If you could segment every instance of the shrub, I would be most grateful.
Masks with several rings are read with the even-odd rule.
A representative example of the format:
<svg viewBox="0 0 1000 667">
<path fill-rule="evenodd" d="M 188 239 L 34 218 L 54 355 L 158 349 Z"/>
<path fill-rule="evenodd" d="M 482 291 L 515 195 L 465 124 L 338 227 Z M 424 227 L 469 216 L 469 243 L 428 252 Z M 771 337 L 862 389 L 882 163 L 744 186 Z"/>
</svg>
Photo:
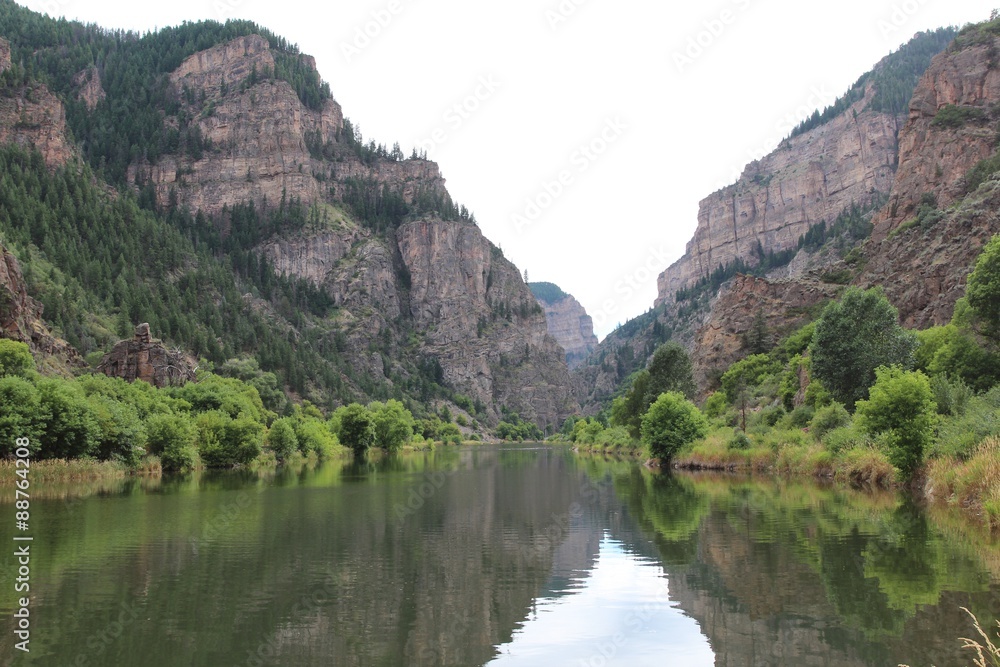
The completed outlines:
<svg viewBox="0 0 1000 667">
<path fill-rule="evenodd" d="M 930 383 L 939 414 L 960 416 L 964 413 L 974 393 L 970 387 L 959 377 L 953 381 L 942 375 L 931 377 Z"/>
<path fill-rule="evenodd" d="M 736 431 L 731 439 L 729 439 L 727 443 L 727 449 L 732 450 L 748 450 L 753 445 L 750 439 L 746 434 L 741 431 Z"/>
<path fill-rule="evenodd" d="M 385 403 L 373 403 L 369 406 L 372 416 L 377 445 L 391 451 L 396 451 L 411 440 L 413 436 L 415 423 L 412 414 L 397 400 L 392 399 Z M 460 420 L 465 421 L 463 416 L 459 415 Z"/>
<path fill-rule="evenodd" d="M 209 411 L 197 416 L 196 425 L 198 431 L 199 453 L 206 466 L 214 468 L 223 468 L 249 464 L 260 454 L 263 442 L 264 428 L 262 424 L 242 415 L 235 420 L 223 411 Z"/>
<path fill-rule="evenodd" d="M 164 471 L 183 471 L 193 469 L 196 465 L 198 458 L 197 450 L 194 445 L 195 427 L 187 417 L 169 414 L 156 414 L 150 416 L 146 422 L 147 446 L 149 452 L 159 456 Z"/>
<path fill-rule="evenodd" d="M 291 419 L 286 417 L 274 421 L 269 430 L 266 437 L 266 444 L 269 449 L 274 452 L 276 458 L 279 462 L 287 460 L 299 447 L 299 442 Z"/>
<path fill-rule="evenodd" d="M 803 428 L 808 427 L 815 414 L 814 409 L 806 404 L 795 408 L 788 416 L 787 422 L 790 426 L 798 428 Z"/>
<path fill-rule="evenodd" d="M 353 403 L 347 406 L 338 408 L 334 416 L 335 423 L 339 425 L 339 432 L 336 433 L 341 443 L 350 448 L 357 454 L 361 454 L 367 451 L 375 442 L 375 428 L 371 411 L 359 404 Z"/>
<path fill-rule="evenodd" d="M 42 411 L 40 395 L 35 385 L 19 376 L 0 377 L 0 457 L 10 457 L 15 449 L 16 438 L 29 438 L 28 450 L 35 456 L 41 445 L 47 419 Z"/>
<path fill-rule="evenodd" d="M 40 399 L 40 413 L 45 415 L 45 424 L 39 458 L 76 458 L 93 454 L 101 434 L 99 425 L 83 393 L 76 384 L 59 379 L 42 380 L 37 386 Z"/>
<path fill-rule="evenodd" d="M 103 396 L 96 395 L 89 398 L 88 402 L 98 424 L 99 436 L 93 453 L 101 460 L 117 460 L 130 467 L 135 467 L 146 453 L 147 432 L 134 406 Z"/>
<path fill-rule="evenodd" d="M 704 412 L 707 417 L 711 419 L 715 419 L 724 415 L 728 411 L 729 404 L 724 393 L 716 391 L 707 398 L 704 407 Z"/>
<path fill-rule="evenodd" d="M 331 458 L 340 444 L 336 436 L 331 433 L 325 423 L 321 420 L 310 417 L 296 420 L 293 423 L 299 450 L 305 454 L 313 452 L 322 460 Z"/>
<path fill-rule="evenodd" d="M 833 403 L 817 410 L 810 423 L 810 430 L 817 439 L 821 439 L 825 434 L 838 428 L 844 427 L 850 424 L 851 419 L 850 415 L 844 406 L 839 403 Z"/>
<path fill-rule="evenodd" d="M 649 446 L 653 457 L 669 460 L 683 447 L 706 435 L 708 428 L 707 421 L 699 409 L 679 392 L 667 392 L 659 396 L 643 417 L 641 429 L 643 442 Z"/>
<path fill-rule="evenodd" d="M 15 376 L 27 379 L 31 379 L 36 373 L 34 359 L 30 352 L 28 345 L 24 343 L 0 337 L 0 377 Z"/>
<path fill-rule="evenodd" d="M 936 420 L 936 407 L 928 378 L 921 371 L 905 371 L 898 367 L 881 367 L 876 370 L 876 381 L 870 390 L 870 399 L 857 402 L 858 423 L 861 429 L 872 434 L 888 434 L 889 461 L 907 477 L 911 476 L 923 459 L 924 449 L 930 439 Z"/>
<path fill-rule="evenodd" d="M 865 447 L 869 442 L 866 436 L 860 433 L 854 428 L 845 426 L 843 427 L 832 429 L 823 436 L 821 441 L 827 450 L 834 454 L 853 449 Z"/>
</svg>

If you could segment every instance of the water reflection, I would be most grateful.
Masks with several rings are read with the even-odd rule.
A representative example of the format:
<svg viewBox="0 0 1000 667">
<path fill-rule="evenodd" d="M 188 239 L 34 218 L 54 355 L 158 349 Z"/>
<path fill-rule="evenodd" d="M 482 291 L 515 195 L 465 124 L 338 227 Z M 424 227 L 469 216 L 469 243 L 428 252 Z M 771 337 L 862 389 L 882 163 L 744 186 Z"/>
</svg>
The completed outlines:
<svg viewBox="0 0 1000 667">
<path fill-rule="evenodd" d="M 893 494 L 863 494 L 811 484 L 652 473 L 632 463 L 580 458 L 557 448 L 482 446 L 259 474 L 233 473 L 38 489 L 32 508 L 32 653 L 17 664 L 134 666 L 299 665 L 602 665 L 625 664 L 807 665 L 966 664 L 957 639 L 973 632 L 959 605 L 969 606 L 988 625 L 1000 612 L 997 578 L 1000 562 L 993 539 L 942 524 Z M 10 613 L 15 607 L 12 557 L 0 554 L 0 656 L 13 655 Z"/>
</svg>

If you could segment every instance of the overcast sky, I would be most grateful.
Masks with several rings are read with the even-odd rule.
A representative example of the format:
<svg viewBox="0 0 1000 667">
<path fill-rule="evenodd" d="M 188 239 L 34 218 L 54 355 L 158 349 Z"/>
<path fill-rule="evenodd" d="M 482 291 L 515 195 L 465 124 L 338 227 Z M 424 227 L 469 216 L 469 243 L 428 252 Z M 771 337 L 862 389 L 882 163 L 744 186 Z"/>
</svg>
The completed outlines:
<svg viewBox="0 0 1000 667">
<path fill-rule="evenodd" d="M 319 71 L 364 137 L 389 145 L 398 140 L 406 153 L 420 145 L 439 163 L 453 197 L 473 210 L 484 233 L 534 281 L 553 281 L 578 298 L 594 318 L 598 336 L 650 308 L 656 295 L 656 275 L 681 255 L 696 226 L 699 200 L 736 179 L 746 162 L 772 150 L 798 120 L 833 101 L 876 62 L 921 30 L 988 19 L 992 5 L 984 0 L 844 0 L 835 4 L 788 0 L 721 0 L 683 3 L 630 0 L 511 0 L 479 3 L 466 0 L 369 0 L 318 4 L 291 0 L 177 0 L 147 3 L 119 0 L 24 0 L 29 8 L 111 27 L 145 31 L 189 20 L 247 18 L 271 29 L 316 57 Z"/>
</svg>

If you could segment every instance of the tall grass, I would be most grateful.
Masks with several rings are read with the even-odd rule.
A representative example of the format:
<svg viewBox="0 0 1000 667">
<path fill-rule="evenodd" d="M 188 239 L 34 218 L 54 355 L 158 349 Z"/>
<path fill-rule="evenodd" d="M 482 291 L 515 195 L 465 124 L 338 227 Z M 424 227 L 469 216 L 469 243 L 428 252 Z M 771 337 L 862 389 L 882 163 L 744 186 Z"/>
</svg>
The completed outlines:
<svg viewBox="0 0 1000 667">
<path fill-rule="evenodd" d="M 927 478 L 925 484 L 925 495 L 934 500 L 943 501 L 980 514 L 991 527 L 1000 527 L 1000 437 L 992 436 L 983 440 L 975 450 L 971 457 L 964 461 L 949 457 L 932 460 L 928 466 Z"/>
</svg>

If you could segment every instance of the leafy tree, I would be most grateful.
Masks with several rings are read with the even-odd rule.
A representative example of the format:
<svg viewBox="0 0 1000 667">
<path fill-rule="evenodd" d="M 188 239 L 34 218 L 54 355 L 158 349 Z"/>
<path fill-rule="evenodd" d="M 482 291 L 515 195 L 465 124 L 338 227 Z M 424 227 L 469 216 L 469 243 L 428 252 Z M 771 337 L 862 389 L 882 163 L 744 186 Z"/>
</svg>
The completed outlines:
<svg viewBox="0 0 1000 667">
<path fill-rule="evenodd" d="M 97 421 L 100 432 L 94 455 L 103 460 L 117 460 L 131 467 L 137 465 L 146 451 L 147 435 L 146 429 L 133 405 L 100 395 L 95 395 L 88 398 L 89 405 Z"/>
<path fill-rule="evenodd" d="M 205 465 L 211 468 L 224 468 L 248 464 L 260 454 L 263 442 L 264 425 L 243 415 L 235 419 L 231 418 L 226 412 L 214 410 L 200 414 L 196 420 L 200 456 Z"/>
<path fill-rule="evenodd" d="M 741 414 L 741 429 L 746 432 L 746 412 L 754 390 L 770 376 L 777 371 L 777 364 L 766 354 L 756 354 L 745 358 L 733 364 L 721 377 L 721 388 L 728 401 L 739 409 Z"/>
<path fill-rule="evenodd" d="M 18 376 L 30 380 L 35 373 L 35 362 L 26 343 L 0 338 L 0 377 L 7 376 Z"/>
<path fill-rule="evenodd" d="M 340 408 L 336 411 L 336 421 L 339 425 L 339 430 L 337 434 L 341 443 L 350 448 L 357 454 L 364 454 L 375 442 L 375 429 L 374 422 L 371 412 L 360 404 L 353 403 L 347 406 Z"/>
<path fill-rule="evenodd" d="M 879 288 L 864 290 L 850 286 L 840 301 L 828 304 L 817 322 L 811 349 L 813 375 L 820 380 L 833 397 L 850 408 L 859 400 L 867 397 L 868 389 L 875 380 L 875 369 L 881 366 L 899 365 L 907 368 L 913 366 L 913 353 L 917 345 L 916 336 L 898 325 L 898 313 Z"/>
<path fill-rule="evenodd" d="M 161 413 L 150 416 L 146 422 L 147 446 L 149 452 L 159 456 L 164 470 L 170 472 L 179 472 L 194 469 L 198 460 L 198 452 L 194 445 L 196 430 L 190 419 L 180 415 Z"/>
<path fill-rule="evenodd" d="M 974 269 L 968 277 L 966 292 L 966 298 L 973 313 L 980 323 L 982 332 L 995 343 L 1000 343 L 1000 235 L 995 235 L 986 245 L 978 258 Z"/>
<path fill-rule="evenodd" d="M 685 349 L 678 342 L 670 341 L 658 347 L 655 352 L 648 368 L 649 378 L 646 400 L 647 407 L 663 393 L 673 391 L 679 392 L 690 398 L 694 397 L 695 389 L 691 361 Z"/>
<path fill-rule="evenodd" d="M 634 375 L 631 385 L 624 395 L 614 399 L 611 410 L 611 424 L 615 426 L 622 426 L 628 429 L 630 435 L 637 440 L 640 436 L 641 420 L 651 403 L 646 401 L 649 395 L 650 375 L 648 370 L 642 370 Z"/>
<path fill-rule="evenodd" d="M 18 375 L 0 377 L 0 456 L 7 457 L 11 456 L 15 449 L 15 439 L 20 438 L 29 438 L 29 450 L 34 454 L 39 451 L 48 418 L 43 409 L 39 393 L 35 385 Z"/>
<path fill-rule="evenodd" d="M 653 457 L 669 460 L 683 447 L 706 435 L 708 430 L 708 423 L 701 411 L 682 394 L 678 392 L 668 392 L 661 395 L 651 406 L 642 420 L 642 441 L 649 446 Z"/>
<path fill-rule="evenodd" d="M 404 445 L 412 440 L 414 431 L 414 420 L 412 414 L 397 400 L 391 399 L 384 404 L 380 403 L 370 403 L 369 408 L 372 412 L 377 445 L 391 451 L 396 451 Z"/>
<path fill-rule="evenodd" d="M 40 454 L 40 458 L 77 458 L 93 454 L 101 436 L 100 427 L 82 391 L 76 384 L 59 379 L 47 379 L 39 382 L 38 387 L 40 399 L 40 413 L 45 415 L 45 425 Z"/>
<path fill-rule="evenodd" d="M 332 433 L 324 422 L 313 417 L 304 417 L 293 421 L 295 433 L 298 443 L 299 450 L 304 453 L 314 452 L 321 460 L 331 458 L 340 444 L 336 436 Z"/>
<path fill-rule="evenodd" d="M 280 418 L 273 422 L 267 434 L 266 441 L 267 447 L 273 451 L 278 461 L 285 461 L 298 449 L 299 444 L 291 418 Z"/>
<path fill-rule="evenodd" d="M 883 367 L 876 369 L 877 380 L 870 390 L 870 398 L 857 402 L 857 419 L 859 427 L 870 434 L 887 434 L 890 448 L 889 454 L 890 462 L 909 478 L 923 460 L 924 449 L 931 438 L 937 419 L 937 409 L 928 377 L 919 371 L 906 371 L 899 367 Z"/>
</svg>

